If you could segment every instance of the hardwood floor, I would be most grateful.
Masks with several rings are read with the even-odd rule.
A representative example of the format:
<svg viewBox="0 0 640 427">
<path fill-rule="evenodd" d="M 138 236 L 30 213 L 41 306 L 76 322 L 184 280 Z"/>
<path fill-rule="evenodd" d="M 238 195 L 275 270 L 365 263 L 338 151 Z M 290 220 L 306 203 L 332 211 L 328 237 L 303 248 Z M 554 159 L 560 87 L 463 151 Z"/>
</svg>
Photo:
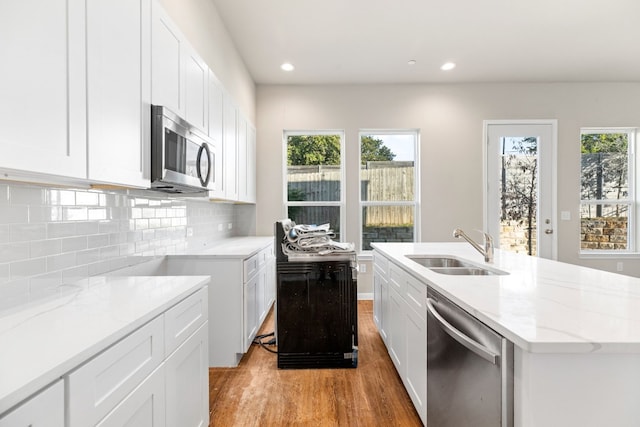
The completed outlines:
<svg viewBox="0 0 640 427">
<path fill-rule="evenodd" d="M 237 368 L 210 368 L 210 406 L 211 414 L 210 427 L 291 426 L 422 426 L 421 422 L 396 372 L 372 319 L 372 301 L 358 301 L 359 355 L 358 367 L 354 369 L 326 369 L 278 370 L 276 364 L 276 355 L 254 344 Z M 273 310 L 267 318 L 260 333 L 273 331 Z"/>
</svg>

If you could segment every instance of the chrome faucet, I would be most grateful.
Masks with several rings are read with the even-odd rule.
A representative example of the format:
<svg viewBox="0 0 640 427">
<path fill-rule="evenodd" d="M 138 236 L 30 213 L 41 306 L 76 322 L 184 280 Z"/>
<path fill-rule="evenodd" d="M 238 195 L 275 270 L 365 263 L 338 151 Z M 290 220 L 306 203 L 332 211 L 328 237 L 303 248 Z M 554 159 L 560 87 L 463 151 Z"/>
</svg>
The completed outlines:
<svg viewBox="0 0 640 427">
<path fill-rule="evenodd" d="M 485 262 L 492 263 L 493 261 L 493 240 L 490 234 L 483 232 L 484 238 L 484 248 L 465 234 L 461 229 L 457 228 L 453 232 L 453 237 L 458 238 L 462 237 L 469 243 L 479 252 L 484 256 Z"/>
</svg>

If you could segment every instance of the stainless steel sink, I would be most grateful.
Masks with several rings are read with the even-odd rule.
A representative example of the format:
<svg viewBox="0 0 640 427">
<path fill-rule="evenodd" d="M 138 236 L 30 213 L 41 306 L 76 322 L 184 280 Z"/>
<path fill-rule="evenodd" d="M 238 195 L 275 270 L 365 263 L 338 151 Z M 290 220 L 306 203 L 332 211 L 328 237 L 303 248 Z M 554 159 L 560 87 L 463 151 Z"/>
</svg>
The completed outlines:
<svg viewBox="0 0 640 427">
<path fill-rule="evenodd" d="M 456 258 L 445 256 L 413 255 L 406 255 L 406 257 L 419 264 L 439 274 L 452 275 L 467 275 L 476 276 L 499 275 L 505 275 L 509 273 L 498 270 L 484 268 L 469 262 Z"/>
<path fill-rule="evenodd" d="M 472 267 L 447 267 L 441 268 L 435 267 L 430 269 L 437 273 L 451 275 L 490 275 L 497 274 L 491 271 L 482 268 Z"/>
<path fill-rule="evenodd" d="M 408 258 L 417 263 L 428 268 L 453 267 L 473 267 L 473 265 L 465 262 L 456 258 L 449 257 L 431 256 L 415 256 L 407 255 L 407 259 Z"/>
</svg>

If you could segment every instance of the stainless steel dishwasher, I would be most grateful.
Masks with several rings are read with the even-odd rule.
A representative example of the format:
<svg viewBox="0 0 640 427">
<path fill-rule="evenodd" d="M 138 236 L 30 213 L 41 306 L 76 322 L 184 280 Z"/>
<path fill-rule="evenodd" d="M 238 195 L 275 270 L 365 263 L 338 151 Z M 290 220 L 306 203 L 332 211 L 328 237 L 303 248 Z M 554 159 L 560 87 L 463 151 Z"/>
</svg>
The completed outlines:
<svg viewBox="0 0 640 427">
<path fill-rule="evenodd" d="M 513 427 L 513 344 L 482 323 L 440 294 L 429 288 L 427 295 L 427 423 L 428 427 Z"/>
</svg>

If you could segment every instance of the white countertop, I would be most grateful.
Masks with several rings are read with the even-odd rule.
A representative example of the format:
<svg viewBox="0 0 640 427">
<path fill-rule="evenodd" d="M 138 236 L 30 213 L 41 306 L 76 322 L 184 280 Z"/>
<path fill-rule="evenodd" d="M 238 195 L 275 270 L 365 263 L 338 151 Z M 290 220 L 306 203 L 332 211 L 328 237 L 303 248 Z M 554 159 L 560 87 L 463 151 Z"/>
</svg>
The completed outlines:
<svg viewBox="0 0 640 427">
<path fill-rule="evenodd" d="M 482 256 L 467 243 L 374 243 L 374 247 L 408 272 L 426 282 L 471 314 L 528 352 L 545 353 L 640 353 L 640 279 L 632 277 L 544 259 L 497 250 L 493 264 L 485 263 Z M 473 276 L 457 276 L 436 273 L 406 257 L 411 254 L 448 255 L 468 260 L 480 266 L 507 271 L 509 275 Z"/>
<path fill-rule="evenodd" d="M 94 277 L 71 284 L 69 292 L 62 296 L 23 307 L 13 312 L 3 314 L 0 318 L 0 414 L 45 386 L 56 380 L 82 362 L 96 354 L 164 311 L 209 282 L 210 276 L 152 277 Z"/>
<path fill-rule="evenodd" d="M 246 237 L 237 237 L 225 239 L 215 243 L 208 247 L 201 247 L 193 249 L 187 249 L 183 254 L 177 254 L 177 256 L 204 257 L 247 258 L 253 255 L 263 249 L 269 244 L 274 242 L 274 236 L 250 236 Z"/>
</svg>

